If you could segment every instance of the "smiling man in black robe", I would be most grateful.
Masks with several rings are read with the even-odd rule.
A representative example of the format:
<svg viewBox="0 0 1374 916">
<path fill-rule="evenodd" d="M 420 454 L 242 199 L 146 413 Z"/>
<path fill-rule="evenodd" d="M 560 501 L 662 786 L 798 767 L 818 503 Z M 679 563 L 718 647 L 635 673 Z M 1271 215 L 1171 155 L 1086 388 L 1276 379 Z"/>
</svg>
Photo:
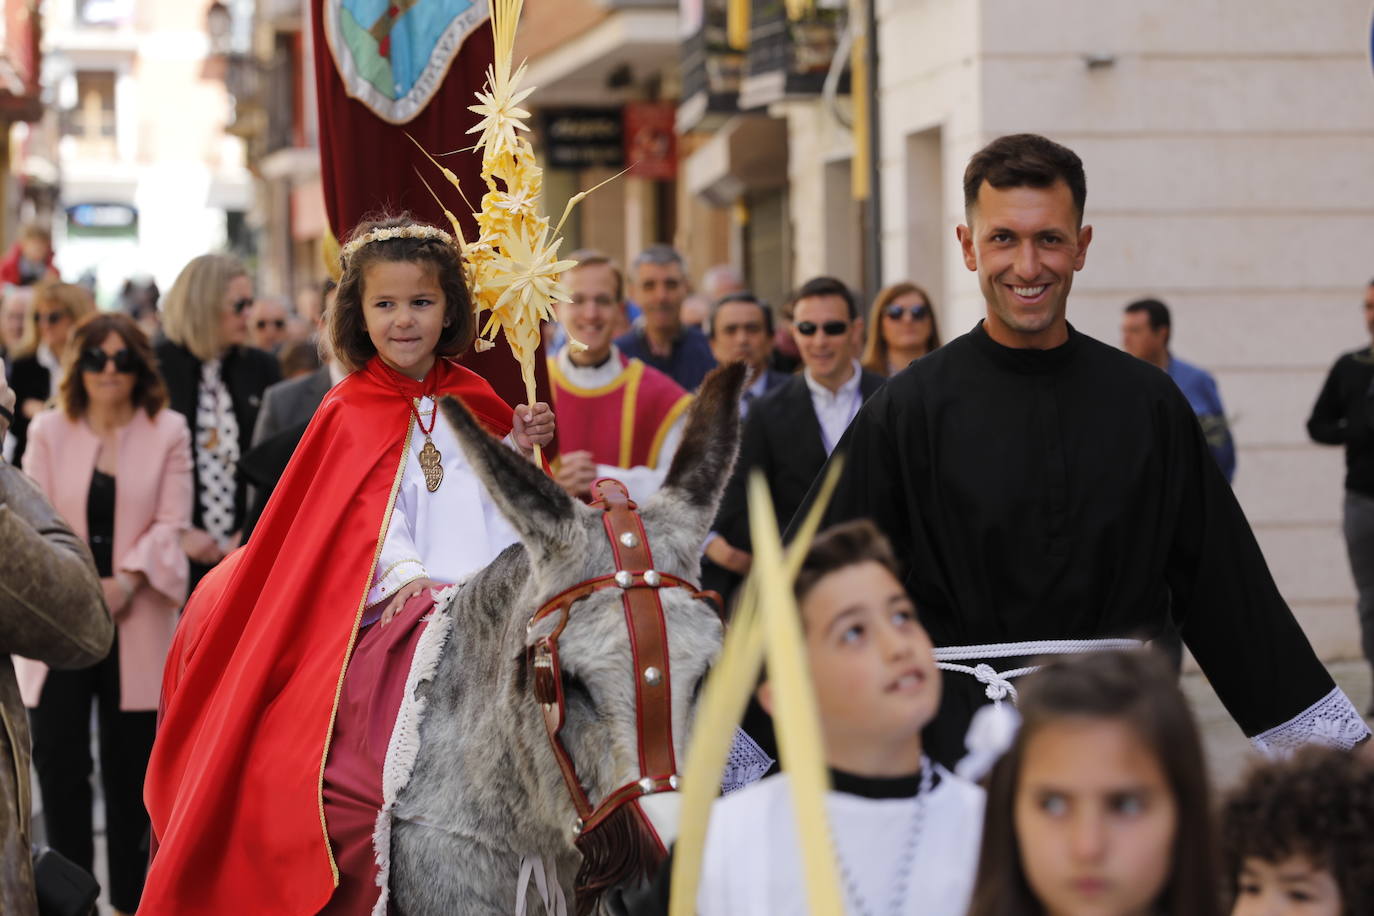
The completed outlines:
<svg viewBox="0 0 1374 916">
<path fill-rule="evenodd" d="M 862 409 L 836 450 L 847 462 L 826 522 L 869 516 L 878 523 L 906 564 L 905 581 L 945 667 L 945 699 L 926 744 L 945 763 L 959 759 L 971 715 L 990 699 L 1014 699 L 1014 679 L 1042 655 L 1108 647 L 1120 639 L 1149 640 L 1161 632 L 1169 613 L 1232 717 L 1259 748 L 1278 751 L 1313 741 L 1371 752 L 1366 724 L 1325 670 L 1273 582 L 1250 527 L 1213 458 L 1188 402 L 1165 372 L 1076 331 L 1065 318 L 1074 273 L 1083 268 L 1093 233 L 1083 222 L 1086 180 L 1077 154 L 1035 134 L 995 140 L 969 160 L 964 182 L 967 224 L 957 228 L 965 265 L 978 274 L 988 313 L 977 327 L 894 376 Z"/>
</svg>

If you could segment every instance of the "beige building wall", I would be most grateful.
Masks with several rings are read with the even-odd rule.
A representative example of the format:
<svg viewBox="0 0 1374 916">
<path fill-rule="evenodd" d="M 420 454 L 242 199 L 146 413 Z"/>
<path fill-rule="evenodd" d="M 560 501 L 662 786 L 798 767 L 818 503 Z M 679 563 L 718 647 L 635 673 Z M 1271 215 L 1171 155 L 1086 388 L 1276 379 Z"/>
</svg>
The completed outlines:
<svg viewBox="0 0 1374 916">
<path fill-rule="evenodd" d="M 113 7 L 123 11 L 119 24 L 94 25 L 80 21 L 75 3 L 44 2 L 45 77 L 59 108 L 68 110 L 100 102 L 79 90 L 79 74 L 90 72 L 113 74 L 113 138 L 62 137 L 57 144 L 61 185 L 60 207 L 89 202 L 135 205 L 139 212 L 138 238 L 124 249 L 87 242 L 58 246 L 58 259 L 64 273 L 74 278 L 79 270 L 97 264 L 102 292 L 134 273 L 153 274 L 164 292 L 189 258 L 223 247 L 226 241 L 226 210 L 246 210 L 250 186 L 240 141 L 224 134 L 230 104 L 223 82 L 205 69 L 209 49 L 205 23 L 209 0 L 140 0 Z M 55 114 L 48 128 L 57 133 Z"/>
<path fill-rule="evenodd" d="M 1338 353 L 1367 343 L 1360 312 L 1362 288 L 1374 271 L 1374 96 L 1367 45 L 1370 10 L 1367 0 L 1332 0 L 1328 3 L 1164 0 L 1146 5 L 1057 0 L 1030 8 L 1014 0 L 879 0 L 885 280 L 908 278 L 931 285 L 948 337 L 969 329 L 984 311 L 974 275 L 963 269 L 953 231 L 962 218 L 961 173 L 969 155 L 993 136 L 1020 131 L 1042 132 L 1078 151 L 1089 176 L 1087 218 L 1096 230 L 1086 269 L 1076 278 L 1069 319 L 1082 331 L 1117 345 L 1121 306 L 1136 297 L 1157 295 L 1173 308 L 1176 355 L 1214 371 L 1233 423 L 1239 453 L 1236 489 L 1280 587 L 1325 658 L 1359 656 L 1353 590 L 1339 525 L 1343 465 L 1340 451 L 1309 444 L 1304 423 L 1327 369 Z"/>
</svg>

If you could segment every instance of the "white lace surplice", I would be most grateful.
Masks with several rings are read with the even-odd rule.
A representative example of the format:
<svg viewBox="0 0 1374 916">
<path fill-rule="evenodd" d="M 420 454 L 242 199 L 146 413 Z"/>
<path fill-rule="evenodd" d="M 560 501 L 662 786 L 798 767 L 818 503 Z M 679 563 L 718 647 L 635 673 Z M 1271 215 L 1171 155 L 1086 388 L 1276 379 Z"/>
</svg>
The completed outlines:
<svg viewBox="0 0 1374 916">
<path fill-rule="evenodd" d="M 489 564 L 499 553 L 518 539 L 515 531 L 503 517 L 467 461 L 450 425 L 440 416 L 430 436 L 442 456 L 443 480 L 437 491 L 430 493 L 417 458 L 426 441 L 417 424 L 412 422 L 410 448 L 378 562 L 374 570 L 367 605 L 372 606 L 396 593 L 407 583 L 425 577 L 444 582 L 454 583 Z M 433 400 L 422 398 L 419 412 L 428 428 L 434 408 Z"/>
</svg>

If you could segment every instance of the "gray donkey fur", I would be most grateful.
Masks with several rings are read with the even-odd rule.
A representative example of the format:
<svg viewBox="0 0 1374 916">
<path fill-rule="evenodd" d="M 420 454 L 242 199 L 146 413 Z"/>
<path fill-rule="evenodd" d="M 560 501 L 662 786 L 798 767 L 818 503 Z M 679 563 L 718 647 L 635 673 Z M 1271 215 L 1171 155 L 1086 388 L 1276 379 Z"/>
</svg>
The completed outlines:
<svg viewBox="0 0 1374 916">
<path fill-rule="evenodd" d="M 449 398 L 442 404 L 469 461 L 522 540 L 457 588 L 441 611 L 455 622 L 432 679 L 417 690 L 425 705 L 415 763 L 390 812 L 390 896 L 404 914 L 513 914 L 521 857 L 537 856 L 554 865 L 570 906 L 581 857 L 574 845 L 575 810 L 551 750 L 526 661 L 526 648 L 552 629 L 552 617 L 527 635 L 526 621 L 545 600 L 574 584 L 615 570 L 600 512 L 570 498 L 550 479 L 482 431 L 466 410 Z M 638 778 L 634 686 L 629 643 L 618 591 L 601 591 L 575 604 L 559 646 L 568 700 L 563 738 L 593 806 L 611 790 Z M 705 383 L 690 413 L 685 434 L 661 492 L 639 505 L 657 569 L 698 581 L 700 550 L 736 456 L 739 428 L 737 404 L 745 370 L 739 364 L 716 371 Z M 681 765 L 698 685 L 720 648 L 723 632 L 715 610 L 679 588 L 660 592 L 668 629 L 674 736 Z M 529 913 L 544 912 L 531 888 Z"/>
</svg>

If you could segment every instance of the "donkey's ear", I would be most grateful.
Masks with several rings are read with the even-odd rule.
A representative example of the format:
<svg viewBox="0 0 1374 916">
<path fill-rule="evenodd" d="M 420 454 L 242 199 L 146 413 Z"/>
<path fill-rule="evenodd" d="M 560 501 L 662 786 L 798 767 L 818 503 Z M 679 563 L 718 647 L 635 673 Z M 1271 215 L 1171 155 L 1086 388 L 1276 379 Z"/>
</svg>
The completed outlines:
<svg viewBox="0 0 1374 916">
<path fill-rule="evenodd" d="M 713 370 L 705 379 L 689 411 L 686 428 L 657 499 L 658 504 L 672 513 L 671 517 L 681 520 L 700 540 L 704 538 L 715 516 L 721 496 L 729 479 L 737 456 L 740 433 L 739 400 L 747 372 L 744 363 L 735 362 Z"/>
<path fill-rule="evenodd" d="M 537 565 L 560 558 L 566 551 L 579 549 L 581 527 L 577 522 L 577 506 L 572 498 L 540 469 L 488 433 L 461 402 L 451 396 L 444 396 L 439 403 L 442 413 L 454 429 L 466 457 L 501 512 L 516 530 Z"/>
</svg>

